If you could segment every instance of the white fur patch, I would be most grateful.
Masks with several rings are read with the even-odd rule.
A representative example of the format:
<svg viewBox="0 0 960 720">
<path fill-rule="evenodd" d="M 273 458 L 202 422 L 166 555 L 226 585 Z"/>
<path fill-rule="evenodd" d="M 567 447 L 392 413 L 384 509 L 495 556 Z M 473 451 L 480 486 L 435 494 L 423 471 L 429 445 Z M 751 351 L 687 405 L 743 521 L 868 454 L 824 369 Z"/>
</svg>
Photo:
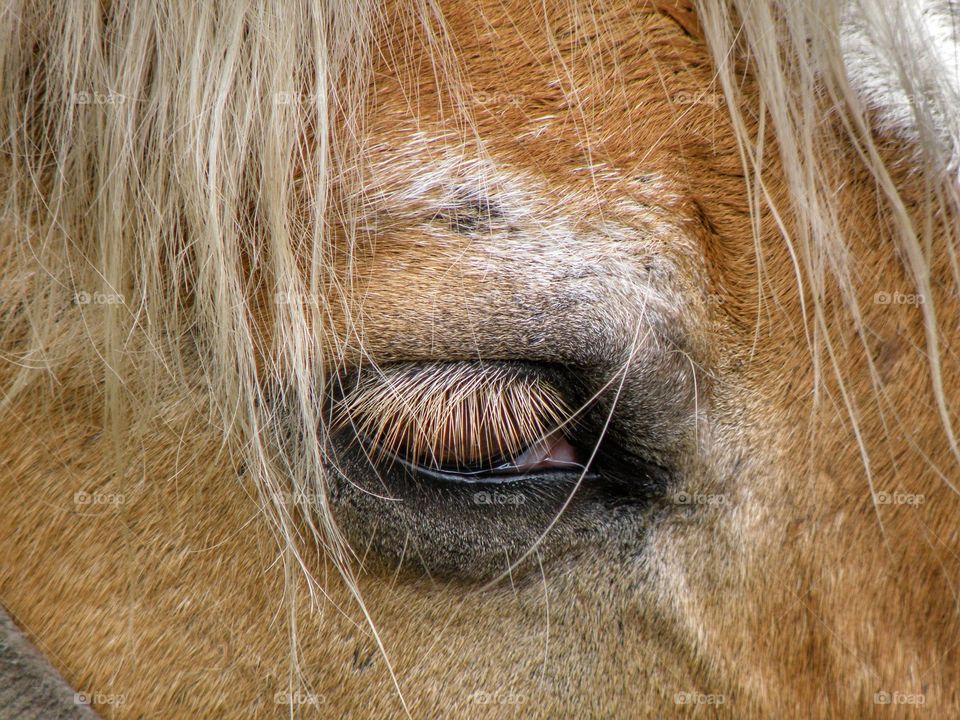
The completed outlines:
<svg viewBox="0 0 960 720">
<path fill-rule="evenodd" d="M 883 128 L 901 133 L 946 158 L 948 166 L 956 170 L 960 156 L 960 0 L 849 0 L 845 7 L 840 40 L 849 79 L 867 107 L 878 111 Z"/>
</svg>

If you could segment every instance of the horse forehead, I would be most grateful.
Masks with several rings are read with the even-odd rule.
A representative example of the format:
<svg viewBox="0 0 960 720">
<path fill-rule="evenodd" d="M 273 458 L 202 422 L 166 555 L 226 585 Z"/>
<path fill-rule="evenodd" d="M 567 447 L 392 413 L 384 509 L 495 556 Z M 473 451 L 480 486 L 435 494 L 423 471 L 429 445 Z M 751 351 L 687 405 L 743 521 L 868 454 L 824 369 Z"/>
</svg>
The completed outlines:
<svg viewBox="0 0 960 720">
<path fill-rule="evenodd" d="M 414 140 L 422 149 L 435 144 L 437 136 L 446 133 L 446 142 L 456 145 L 479 143 L 490 153 L 512 156 L 516 164 L 535 165 L 543 175 L 580 176 L 588 183 L 606 184 L 660 170 L 678 171 L 678 146 L 715 146 L 724 153 L 729 145 L 716 123 L 725 123 L 721 97 L 712 84 L 714 78 L 706 46 L 656 3 L 632 4 L 614 3 L 586 10 L 570 3 L 481 2 L 477 3 L 441 3 L 442 22 L 413 21 L 401 12 L 387 15 L 377 47 L 386 47 L 376 57 L 368 121 L 374 149 L 394 133 Z M 684 3 L 666 3 L 671 11 Z"/>
</svg>

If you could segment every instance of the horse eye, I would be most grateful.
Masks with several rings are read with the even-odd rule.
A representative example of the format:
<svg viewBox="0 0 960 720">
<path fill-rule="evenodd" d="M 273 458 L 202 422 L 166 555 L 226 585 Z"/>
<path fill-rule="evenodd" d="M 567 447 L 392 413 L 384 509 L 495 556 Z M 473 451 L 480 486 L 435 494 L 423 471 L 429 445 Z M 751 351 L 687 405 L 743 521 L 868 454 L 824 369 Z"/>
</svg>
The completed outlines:
<svg viewBox="0 0 960 720">
<path fill-rule="evenodd" d="M 506 571 L 520 575 L 533 570 L 531 547 L 540 559 L 577 545 L 597 527 L 613 521 L 633 522 L 656 510 L 672 481 L 673 469 L 653 454 L 637 453 L 637 446 L 624 443 L 623 418 L 616 408 L 618 386 L 573 366 L 518 360 L 408 363 L 353 369 L 337 377 L 329 392 L 327 409 L 331 431 L 324 446 L 330 504 L 337 512 L 337 524 L 352 547 L 383 566 L 421 568 L 432 577 L 494 578 Z M 315 445 L 299 448 L 300 434 L 290 435 L 290 454 L 315 451 Z"/>
<path fill-rule="evenodd" d="M 465 482 L 505 482 L 543 472 L 583 470 L 582 455 L 563 431 L 571 422 L 571 414 L 558 390 L 516 367 L 451 364 L 394 367 L 387 374 L 362 383 L 338 404 L 341 423 L 350 425 L 372 461 L 383 466 L 398 462 L 412 472 L 435 479 Z"/>
</svg>

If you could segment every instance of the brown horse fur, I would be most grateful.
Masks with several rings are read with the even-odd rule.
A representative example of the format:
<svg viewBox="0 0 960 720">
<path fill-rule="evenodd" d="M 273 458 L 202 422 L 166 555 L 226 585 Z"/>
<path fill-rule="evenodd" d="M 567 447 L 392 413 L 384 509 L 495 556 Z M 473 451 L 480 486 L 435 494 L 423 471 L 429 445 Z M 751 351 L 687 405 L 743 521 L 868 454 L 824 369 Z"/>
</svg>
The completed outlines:
<svg viewBox="0 0 960 720">
<path fill-rule="evenodd" d="M 802 225 L 770 127 L 763 151 L 763 202 L 725 103 L 735 97 L 750 136 L 761 134 L 760 88 L 742 45 L 737 45 L 737 95 L 725 95 L 700 22 L 684 3 L 534 4 L 496 1 L 382 7 L 375 19 L 364 117 L 353 126 L 354 158 L 327 198 L 341 240 L 356 231 L 350 252 L 330 249 L 322 331 L 306 337 L 343 376 L 360 366 L 428 363 L 521 362 L 573 368 L 591 388 L 614 380 L 620 391 L 608 430 L 623 446 L 675 468 L 667 495 L 648 507 L 579 515 L 534 543 L 552 518 L 507 509 L 476 537 L 445 514 L 381 508 L 379 499 L 344 488 L 283 506 L 286 525 L 269 520 L 276 507 L 248 453 L 256 430 L 223 410 L 213 344 L 245 346 L 261 369 L 288 367 L 271 354 L 295 328 L 269 307 L 276 245 L 256 238 L 232 252 L 255 333 L 212 339 L 199 311 L 204 277 L 186 231 L 144 271 L 134 251 L 89 252 L 90 268 L 74 262 L 90 248 L 81 212 L 51 229 L 42 212 L 5 217 L 2 278 L 3 422 L 0 481 L 6 501 L 0 531 L 0 601 L 69 681 L 106 717 L 684 717 L 908 717 L 919 702 L 935 718 L 959 714 L 957 463 L 938 403 L 956 419 L 958 308 L 949 205 L 929 217 L 930 178 L 914 162 L 916 139 L 887 129 L 871 138 L 909 220 L 932 228 L 928 296 L 921 299 L 898 239 L 893 203 L 854 146 L 842 111 L 823 111 L 821 128 L 838 228 L 844 232 L 843 275 L 827 273 L 819 286 L 786 237 L 800 237 Z M 17 39 L 36 88 L 61 72 L 45 10 L 28 12 L 34 33 Z M 176 83 L 151 65 L 170 47 L 143 31 L 137 102 L 158 108 L 151 83 Z M 96 151 L 105 168 L 151 127 L 106 124 Z M 104 186 L 70 189 L 140 227 L 120 191 Z M 289 268 L 309 268 L 318 252 L 300 224 L 289 231 Z M 255 186 L 245 187 L 250 236 L 271 237 L 277 227 L 257 209 Z M 297 182 L 308 184 L 324 131 L 311 121 Z M 151 272 L 164 273 L 179 292 L 168 306 L 145 290 Z M 116 307 L 98 297 L 90 267 L 122 282 Z M 354 553 L 345 555 L 309 515 L 328 511 Z M 310 442 L 281 435 L 262 442 L 284 461 Z M 170 162 L 214 173 L 219 165 L 197 165 L 170 134 Z M 934 308 L 940 367 L 932 367 L 925 302 Z M 152 168 L 143 164 L 124 182 L 149 194 Z M 236 416 L 248 412 L 251 386 L 238 383 Z M 133 329 L 118 336 L 109 325 L 128 309 Z M 509 577 L 497 579 L 500 541 L 511 561 Z M 28 164 L 10 154 L 4 172 L 25 175 Z M 53 175 L 37 177 L 36 193 L 52 192 Z M 104 3 L 103 24 L 124 4 Z M 183 77 L 198 71 L 184 50 Z"/>
</svg>

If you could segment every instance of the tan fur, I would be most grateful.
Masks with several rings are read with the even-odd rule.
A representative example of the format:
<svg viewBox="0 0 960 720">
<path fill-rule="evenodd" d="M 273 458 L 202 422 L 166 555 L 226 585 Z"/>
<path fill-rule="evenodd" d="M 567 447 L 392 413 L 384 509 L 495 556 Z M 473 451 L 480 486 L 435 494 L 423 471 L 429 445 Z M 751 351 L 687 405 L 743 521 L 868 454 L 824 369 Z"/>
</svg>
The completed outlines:
<svg viewBox="0 0 960 720">
<path fill-rule="evenodd" d="M 546 38 L 541 5 L 448 2 L 441 11 L 461 65 L 467 115 L 450 106 L 414 20 L 390 6 L 378 40 L 360 167 L 367 237 L 355 247 L 346 313 L 333 312 L 346 364 L 363 354 L 377 363 L 472 359 L 529 360 L 563 345 L 571 327 L 594 328 L 598 347 L 608 328 L 635 328 L 645 306 L 688 336 L 701 418 L 691 454 L 700 469 L 682 491 L 726 501 L 705 507 L 675 506 L 653 523 L 642 549 L 609 538 L 543 564 L 531 575 L 491 587 L 463 581 L 358 571 L 356 582 L 385 654 L 337 568 L 298 517 L 303 560 L 325 593 L 314 600 L 301 574 L 285 572 L 279 538 L 264 513 L 237 440 L 214 412 L 198 365 L 175 384 L 137 385 L 152 350 L 133 341 L 123 388 L 136 419 L 123 429 L 119 455 L 103 429 L 103 365 L 89 347 L 83 306 L 63 306 L 59 324 L 73 358 L 42 374 L 4 410 L 0 482 L 6 502 L 0 530 L 0 601 L 77 689 L 114 696 L 96 707 L 105 717 L 465 717 L 912 717 L 915 706 L 876 704 L 877 693 L 919 695 L 930 718 L 958 714 L 958 495 L 948 486 L 960 476 L 937 410 L 919 306 L 875 301 L 878 293 L 916 293 L 893 247 L 887 207 L 851 147 L 836 155 L 837 182 L 862 318 L 855 324 L 839 289 L 829 282 L 822 304 L 858 423 L 854 429 L 834 374 L 815 378 L 794 264 L 773 216 L 760 216 L 758 259 L 741 161 L 706 47 L 688 10 L 613 2 L 590 11 L 547 3 L 554 48 Z M 940 326 L 943 386 L 956 419 L 958 304 L 949 255 L 933 255 L 930 270 Z M 511 227 L 492 226 L 476 237 L 452 232 L 439 213 L 460 191 L 481 189 L 501 199 Z M 878 142 L 909 212 L 918 213 L 928 188 L 900 159 L 910 153 L 903 141 L 883 135 Z M 39 269 L 13 251 L 23 229 L 9 229 L 1 296 L 21 294 Z M 7 308 L 4 374 L 12 379 L 30 325 Z M 854 430 L 869 454 L 875 491 L 923 501 L 875 504 Z M 300 677 L 292 677 L 287 600 L 294 596 Z M 638 278 L 655 262 L 670 282 L 648 292 Z M 784 176 L 774 146 L 767 146 L 765 181 Z M 151 414 L 137 416 L 137 398 L 150 395 Z M 784 185 L 769 185 L 786 208 Z M 756 99 L 748 74 L 744 93 Z"/>
</svg>

